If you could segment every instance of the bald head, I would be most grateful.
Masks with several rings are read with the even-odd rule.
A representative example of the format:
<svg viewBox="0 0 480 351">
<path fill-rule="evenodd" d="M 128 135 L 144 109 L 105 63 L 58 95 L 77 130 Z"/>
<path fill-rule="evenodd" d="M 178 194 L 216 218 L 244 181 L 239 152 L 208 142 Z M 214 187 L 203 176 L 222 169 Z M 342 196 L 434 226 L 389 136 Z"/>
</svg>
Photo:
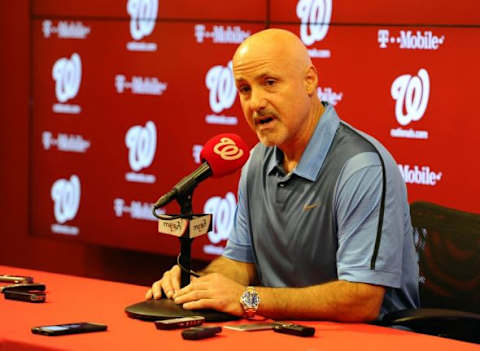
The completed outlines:
<svg viewBox="0 0 480 351">
<path fill-rule="evenodd" d="M 233 60 L 233 70 L 241 69 L 256 62 L 269 61 L 277 62 L 299 73 L 303 71 L 312 64 L 310 57 L 306 48 L 298 37 L 292 33 L 286 30 L 273 28 L 258 32 L 249 37 L 239 46 L 234 55 Z"/>
<path fill-rule="evenodd" d="M 323 107 L 316 93 L 318 81 L 317 72 L 310 59 L 307 49 L 296 35 L 288 31 L 279 29 L 267 29 L 248 37 L 237 49 L 233 58 L 233 73 L 243 111 L 249 125 L 256 133 L 262 143 L 267 146 L 279 146 L 289 161 L 299 159 L 323 111 Z"/>
</svg>

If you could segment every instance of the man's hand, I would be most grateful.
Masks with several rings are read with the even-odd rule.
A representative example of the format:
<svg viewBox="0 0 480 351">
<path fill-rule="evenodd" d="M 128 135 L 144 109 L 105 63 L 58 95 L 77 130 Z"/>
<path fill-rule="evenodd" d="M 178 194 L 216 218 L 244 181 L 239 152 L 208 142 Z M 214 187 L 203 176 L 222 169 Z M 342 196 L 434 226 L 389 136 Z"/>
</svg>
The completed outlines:
<svg viewBox="0 0 480 351">
<path fill-rule="evenodd" d="M 168 298 L 172 298 L 175 293 L 180 290 L 180 281 L 181 271 L 179 266 L 175 264 L 170 270 L 165 272 L 160 280 L 153 283 L 152 288 L 148 290 L 145 296 L 146 299 L 150 299 L 152 298 L 156 299 L 160 299 L 162 295 L 162 289 L 167 297 Z"/>
<path fill-rule="evenodd" d="M 243 315 L 243 309 L 240 303 L 240 298 L 245 288 L 244 286 L 218 273 L 211 273 L 194 280 L 187 286 L 177 291 L 174 295 L 174 301 L 178 304 L 183 304 L 183 308 L 191 310 L 196 309 L 212 309 L 238 316 Z"/>
<path fill-rule="evenodd" d="M 222 256 L 219 256 L 211 262 L 205 269 L 201 271 L 201 274 L 207 275 L 210 273 L 216 273 L 220 272 L 222 275 L 245 285 L 250 284 L 255 278 L 255 268 L 253 264 L 232 260 Z M 145 296 L 146 299 L 161 299 L 163 289 L 167 298 L 172 298 L 176 292 L 180 290 L 181 270 L 179 266 L 175 265 L 168 271 L 163 274 L 162 278 L 153 284 L 151 289 L 148 290 Z M 197 278 L 191 277 L 192 282 Z"/>
</svg>

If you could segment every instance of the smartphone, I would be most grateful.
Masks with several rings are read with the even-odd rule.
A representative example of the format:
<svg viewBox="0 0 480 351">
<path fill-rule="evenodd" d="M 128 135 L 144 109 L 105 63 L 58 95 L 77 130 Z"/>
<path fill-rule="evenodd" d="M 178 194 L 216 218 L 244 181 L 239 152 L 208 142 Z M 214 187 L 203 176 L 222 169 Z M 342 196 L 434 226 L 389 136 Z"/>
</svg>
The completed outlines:
<svg viewBox="0 0 480 351">
<path fill-rule="evenodd" d="M 288 323 L 276 323 L 273 328 L 274 332 L 287 334 L 304 337 L 310 337 L 314 335 L 315 333 L 315 328 L 297 324 L 290 323 L 286 322 Z"/>
<path fill-rule="evenodd" d="M 94 323 L 86 322 L 81 322 L 77 323 L 73 323 L 53 325 L 41 326 L 31 328 L 32 333 L 50 336 L 55 336 L 62 335 L 83 333 L 103 331 L 107 330 L 107 326 L 103 324 Z"/>
<path fill-rule="evenodd" d="M 33 278 L 29 276 L 13 275 L 0 275 L 0 282 L 3 282 L 12 284 L 29 283 L 33 283 Z"/>
<path fill-rule="evenodd" d="M 4 293 L 7 291 L 15 290 L 16 291 L 26 291 L 39 290 L 44 291 L 46 288 L 45 284 L 37 283 L 19 283 L 21 284 L 17 284 L 7 285 L 0 288 L 0 292 Z"/>
<path fill-rule="evenodd" d="M 6 290 L 4 293 L 5 299 L 7 299 L 23 301 L 36 303 L 45 302 L 46 297 L 46 293 L 44 291 L 36 290 L 31 291 L 11 290 Z"/>
<path fill-rule="evenodd" d="M 222 327 L 216 326 L 213 326 L 209 327 L 193 327 L 186 329 L 183 330 L 181 334 L 183 338 L 183 339 L 190 340 L 196 340 L 208 338 L 214 336 L 222 331 Z"/>
<path fill-rule="evenodd" d="M 252 323 L 246 324 L 232 325 L 228 325 L 224 326 L 224 328 L 232 330 L 241 331 L 252 331 L 267 330 L 271 330 L 275 324 L 276 323 L 264 322 L 262 323 Z"/>
<path fill-rule="evenodd" d="M 201 316 L 191 316 L 189 317 L 185 317 L 177 318 L 162 320 L 155 321 L 155 325 L 158 329 L 165 330 L 169 330 L 181 328 L 191 327 L 201 325 L 205 321 L 205 317 Z"/>
</svg>

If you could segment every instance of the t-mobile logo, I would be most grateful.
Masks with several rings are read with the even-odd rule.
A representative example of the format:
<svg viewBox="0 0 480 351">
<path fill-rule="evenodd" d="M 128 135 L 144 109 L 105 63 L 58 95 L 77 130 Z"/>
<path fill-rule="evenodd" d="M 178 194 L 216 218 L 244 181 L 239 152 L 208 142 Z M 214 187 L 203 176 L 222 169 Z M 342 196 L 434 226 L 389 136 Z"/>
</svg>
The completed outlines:
<svg viewBox="0 0 480 351">
<path fill-rule="evenodd" d="M 379 31 L 378 29 L 378 39 L 379 47 L 382 48 L 387 48 L 387 44 L 389 41 L 389 30 L 384 29 L 380 29 Z"/>
<path fill-rule="evenodd" d="M 203 43 L 204 39 L 206 36 L 206 26 L 202 24 L 196 24 L 194 28 L 196 40 L 199 43 Z"/>
<path fill-rule="evenodd" d="M 56 27 L 51 20 L 44 20 L 42 23 L 42 30 L 45 38 L 50 38 L 51 34 L 56 34 L 58 38 L 63 39 L 85 39 L 90 32 L 91 28 L 84 25 L 79 21 L 59 21 Z"/>
<path fill-rule="evenodd" d="M 212 42 L 216 44 L 239 44 L 246 38 L 250 35 L 251 31 L 245 31 L 239 26 L 233 26 L 213 25 L 212 29 L 208 31 L 204 24 L 198 24 L 194 26 L 194 33 L 197 43 L 203 43 L 206 38 L 211 39 Z"/>
<path fill-rule="evenodd" d="M 432 31 L 428 30 L 422 32 L 418 29 L 415 33 L 410 30 L 400 30 L 397 32 L 392 33 L 387 29 L 379 29 L 377 39 L 380 48 L 384 49 L 391 45 L 396 45 L 399 49 L 406 50 L 438 50 L 444 43 L 446 39 L 444 35 L 435 35 Z"/>
<path fill-rule="evenodd" d="M 49 20 L 44 20 L 42 23 L 42 28 L 44 35 L 45 38 L 49 38 L 50 36 L 54 30 L 53 29 L 52 22 Z"/>
</svg>

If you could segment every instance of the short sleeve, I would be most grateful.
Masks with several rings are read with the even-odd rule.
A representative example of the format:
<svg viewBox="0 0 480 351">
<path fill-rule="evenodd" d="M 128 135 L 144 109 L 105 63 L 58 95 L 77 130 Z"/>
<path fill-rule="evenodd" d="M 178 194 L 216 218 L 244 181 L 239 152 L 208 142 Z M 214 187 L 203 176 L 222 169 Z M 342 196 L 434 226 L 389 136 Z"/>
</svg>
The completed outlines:
<svg viewBox="0 0 480 351">
<path fill-rule="evenodd" d="M 243 168 L 239 183 L 238 192 L 238 201 L 235 212 L 234 221 L 223 255 L 228 258 L 238 261 L 252 263 L 254 262 L 254 257 L 251 242 L 250 226 L 248 209 L 247 186 L 247 177 L 249 161 Z"/>
<path fill-rule="evenodd" d="M 390 225 L 399 221 L 386 221 L 387 225 L 382 225 L 381 234 L 377 235 L 380 215 L 383 185 L 383 167 L 378 154 L 374 152 L 365 152 L 355 156 L 344 166 L 336 186 L 334 198 L 337 224 L 338 229 L 337 272 L 339 279 L 356 282 L 361 282 L 397 288 L 401 287 L 402 243 L 403 229 Z M 390 215 L 385 208 L 383 216 Z M 382 257 L 376 262 L 377 256 Z"/>
</svg>

